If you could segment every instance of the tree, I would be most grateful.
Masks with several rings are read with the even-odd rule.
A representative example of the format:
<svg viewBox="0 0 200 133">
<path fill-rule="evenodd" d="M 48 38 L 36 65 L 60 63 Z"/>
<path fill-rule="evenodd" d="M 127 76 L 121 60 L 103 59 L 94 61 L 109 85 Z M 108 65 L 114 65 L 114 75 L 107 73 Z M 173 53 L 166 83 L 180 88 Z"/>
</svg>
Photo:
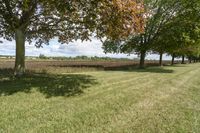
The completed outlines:
<svg viewBox="0 0 200 133">
<path fill-rule="evenodd" d="M 155 39 L 153 43 L 153 47 L 151 48 L 154 53 L 158 53 L 160 55 L 159 62 L 159 66 L 163 66 L 163 54 L 170 50 L 170 48 L 171 48 L 173 44 L 169 42 L 170 38 L 167 33 L 169 32 L 164 32 L 163 34 L 160 30 L 159 36 Z"/>
<path fill-rule="evenodd" d="M 137 0 L 71 0 L 0 0 L 0 37 L 9 40 L 16 40 L 16 50 L 15 71 L 15 75 L 19 76 L 25 74 L 25 41 L 31 43 L 34 39 L 36 47 L 40 47 L 44 44 L 48 44 L 51 38 L 58 38 L 59 42 L 64 43 L 68 43 L 74 40 L 80 39 L 83 40 L 89 40 L 89 37 L 96 32 L 96 36 L 100 38 L 106 37 L 111 38 L 122 38 L 133 32 L 141 30 L 142 24 L 142 20 L 140 14 L 142 10 L 142 2 L 138 2 Z"/>
<path fill-rule="evenodd" d="M 172 55 L 172 65 L 174 64 L 174 60 L 175 56 L 182 57 L 182 64 L 186 63 L 185 62 L 185 58 L 188 54 L 192 55 L 193 51 L 195 54 L 199 49 L 198 50 L 199 44 L 199 37 L 200 33 L 199 31 L 200 23 L 199 19 L 200 14 L 199 13 L 199 9 L 197 5 L 198 2 L 193 1 L 192 3 L 187 1 L 182 1 L 182 9 L 185 9 L 176 13 L 176 17 L 169 21 L 161 31 L 160 30 L 159 36 L 154 42 L 154 50 L 160 52 L 165 52 Z"/>
<path fill-rule="evenodd" d="M 169 1 L 163 0 L 145 0 L 144 5 L 145 12 L 144 17 L 146 22 L 144 28 L 144 32 L 143 32 L 139 34 L 131 34 L 128 39 L 124 40 L 111 40 L 107 39 L 104 43 L 103 49 L 104 47 L 105 52 L 118 52 L 127 53 L 132 54 L 130 53 L 135 53 L 140 55 L 140 68 L 144 68 L 145 57 L 146 57 L 147 52 L 151 50 L 153 46 L 154 42 L 159 35 L 159 33 L 162 29 L 169 21 L 175 17 L 175 13 L 181 10 L 180 1 L 178 0 L 167 0 Z"/>
<path fill-rule="evenodd" d="M 106 52 L 114 52 L 114 53 L 118 52 L 132 54 L 130 53 L 135 53 L 140 55 L 140 68 L 143 68 L 144 66 L 145 57 L 147 53 L 152 51 L 156 52 L 160 54 L 160 59 L 159 64 L 162 65 L 162 55 L 165 53 L 172 55 L 172 64 L 174 64 L 174 59 L 178 56 L 182 56 L 182 63 L 184 63 L 185 56 L 189 53 L 194 59 L 194 55 L 197 56 L 198 50 L 196 45 L 198 45 L 199 32 L 197 32 L 199 28 L 200 20 L 199 22 L 200 16 L 200 6 L 200 2 L 197 0 L 192 1 L 182 0 L 147 0 L 144 2 L 145 12 L 144 17 L 146 18 L 146 22 L 143 33 L 130 35 L 128 39 L 124 40 L 106 40 L 103 47 Z"/>
<path fill-rule="evenodd" d="M 179 21 L 172 21 L 172 23 L 168 23 L 165 28 L 161 31 L 159 36 L 154 42 L 154 46 L 153 50 L 158 52 L 159 53 L 167 53 L 171 55 L 172 55 L 172 66 L 174 63 L 174 58 L 177 57 L 182 57 L 182 64 L 186 63 L 185 62 L 185 58 L 189 53 L 190 55 L 194 52 L 198 51 L 199 43 L 198 44 L 199 38 L 199 33 L 200 33 L 197 27 L 194 27 L 194 22 L 190 23 L 190 21 L 180 21 L 180 19 L 176 19 Z M 160 58 L 160 62 L 162 62 L 161 60 Z"/>
</svg>

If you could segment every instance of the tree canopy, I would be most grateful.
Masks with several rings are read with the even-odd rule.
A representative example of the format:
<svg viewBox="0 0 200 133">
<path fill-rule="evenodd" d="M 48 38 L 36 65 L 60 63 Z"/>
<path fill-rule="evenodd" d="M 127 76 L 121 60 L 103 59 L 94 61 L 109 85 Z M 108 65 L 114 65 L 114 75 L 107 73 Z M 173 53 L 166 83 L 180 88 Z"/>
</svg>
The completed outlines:
<svg viewBox="0 0 200 133">
<path fill-rule="evenodd" d="M 80 39 L 83 40 L 88 40 L 90 36 L 94 35 L 99 38 L 106 37 L 112 39 L 124 38 L 133 33 L 142 31 L 144 22 L 143 19 L 143 2 L 136 0 L 8 0 L 0 0 L 0 37 L 9 40 L 16 40 L 16 55 L 15 70 L 21 73 L 25 73 L 24 72 L 25 41 L 29 42 L 36 41 L 35 45 L 38 47 L 41 47 L 43 43 L 48 44 L 50 39 L 54 38 L 58 38 L 59 42 L 64 43 L 68 43 L 74 40 Z"/>
<path fill-rule="evenodd" d="M 193 50 L 197 47 L 199 38 L 199 22 L 200 15 L 199 4 L 200 2 L 196 0 L 195 1 L 177 0 L 144 0 L 144 7 L 145 13 L 144 15 L 145 19 L 144 32 L 140 33 L 133 34 L 124 40 L 115 40 L 107 39 L 104 43 L 103 47 L 106 52 L 110 52 L 119 53 L 119 52 L 128 54 L 135 53 L 140 55 L 140 68 L 144 67 L 144 63 L 147 52 L 157 52 L 162 56 L 163 53 L 184 55 L 189 51 Z"/>
</svg>

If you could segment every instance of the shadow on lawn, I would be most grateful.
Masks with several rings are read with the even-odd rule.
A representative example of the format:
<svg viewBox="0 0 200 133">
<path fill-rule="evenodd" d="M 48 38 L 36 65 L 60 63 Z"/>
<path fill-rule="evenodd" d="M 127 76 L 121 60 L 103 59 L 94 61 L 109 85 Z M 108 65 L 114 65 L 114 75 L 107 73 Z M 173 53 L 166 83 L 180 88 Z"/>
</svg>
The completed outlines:
<svg viewBox="0 0 200 133">
<path fill-rule="evenodd" d="M 12 76 L 12 70 L 6 69 L 1 69 L 0 72 L 0 96 L 3 95 L 11 95 L 20 92 L 30 93 L 33 88 L 36 88 L 39 92 L 43 94 L 48 98 L 56 96 L 65 96 L 67 97 L 72 96 L 79 95 L 84 92 L 82 91 L 85 89 L 93 85 L 97 84 L 97 81 L 92 76 L 88 75 L 70 74 L 64 75 L 60 75 L 40 74 L 27 72 L 29 73 L 23 77 L 19 78 L 16 78 Z"/>
<path fill-rule="evenodd" d="M 129 67 L 115 68 L 110 68 L 105 70 L 108 71 L 120 71 L 135 72 L 139 72 L 154 73 L 173 73 L 174 71 L 174 70 L 163 68 L 165 67 L 145 67 L 144 69 L 140 69 L 136 66 L 137 67 Z"/>
<path fill-rule="evenodd" d="M 59 66 L 60 67 L 67 67 L 65 68 L 69 67 L 78 68 L 84 67 L 88 68 L 86 67 L 90 68 L 93 67 L 91 68 L 96 68 L 100 70 L 109 71 L 120 71 L 135 72 L 141 72 L 156 73 L 173 73 L 174 71 L 170 69 L 167 69 L 163 67 L 159 67 L 158 64 L 150 64 L 143 69 L 139 69 L 137 64 L 133 65 L 122 65 L 111 67 L 107 67 L 99 65 L 79 65 Z M 169 68 L 172 66 L 165 66 Z"/>
<path fill-rule="evenodd" d="M 173 73 L 174 71 L 175 70 L 167 69 L 166 69 L 162 67 L 149 67 L 148 69 L 148 67 L 144 69 L 137 69 L 139 70 L 134 69 L 131 71 L 140 72 L 155 73 L 165 73 L 163 74 L 169 73 Z"/>
</svg>

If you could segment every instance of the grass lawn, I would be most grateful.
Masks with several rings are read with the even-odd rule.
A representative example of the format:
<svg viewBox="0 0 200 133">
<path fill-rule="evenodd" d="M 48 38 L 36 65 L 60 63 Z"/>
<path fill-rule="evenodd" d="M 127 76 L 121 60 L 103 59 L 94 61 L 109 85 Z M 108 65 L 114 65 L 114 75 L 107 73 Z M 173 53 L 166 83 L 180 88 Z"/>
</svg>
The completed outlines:
<svg viewBox="0 0 200 133">
<path fill-rule="evenodd" d="M 172 67 L 151 67 L 144 70 L 138 70 L 134 69 L 129 71 L 104 71 L 73 73 L 47 74 L 28 74 L 25 78 L 17 79 L 11 77 L 9 73 L 4 70 L 0 70 L 0 133 L 63 133 L 108 133 L 106 132 L 116 133 L 200 133 L 200 64 L 193 64 L 191 65 L 179 65 Z"/>
</svg>

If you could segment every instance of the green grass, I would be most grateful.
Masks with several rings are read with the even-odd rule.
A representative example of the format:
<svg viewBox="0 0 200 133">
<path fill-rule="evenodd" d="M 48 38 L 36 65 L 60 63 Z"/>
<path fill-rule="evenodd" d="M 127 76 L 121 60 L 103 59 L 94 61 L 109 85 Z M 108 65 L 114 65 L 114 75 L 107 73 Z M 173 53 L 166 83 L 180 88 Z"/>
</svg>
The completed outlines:
<svg viewBox="0 0 200 133">
<path fill-rule="evenodd" d="M 200 133 L 200 64 L 193 64 L 191 65 L 179 65 L 172 67 L 151 67 L 144 70 L 139 70 L 135 69 L 127 71 L 123 70 L 115 71 L 108 71 L 86 72 L 70 74 L 61 72 L 55 75 L 51 74 L 31 74 L 19 79 L 14 78 L 4 70 L 0 70 L 0 132 L 5 133 L 60 133 L 64 132 L 75 133 L 105 133 L 109 132 L 114 133 L 130 133 L 134 132 L 139 133 Z"/>
</svg>

